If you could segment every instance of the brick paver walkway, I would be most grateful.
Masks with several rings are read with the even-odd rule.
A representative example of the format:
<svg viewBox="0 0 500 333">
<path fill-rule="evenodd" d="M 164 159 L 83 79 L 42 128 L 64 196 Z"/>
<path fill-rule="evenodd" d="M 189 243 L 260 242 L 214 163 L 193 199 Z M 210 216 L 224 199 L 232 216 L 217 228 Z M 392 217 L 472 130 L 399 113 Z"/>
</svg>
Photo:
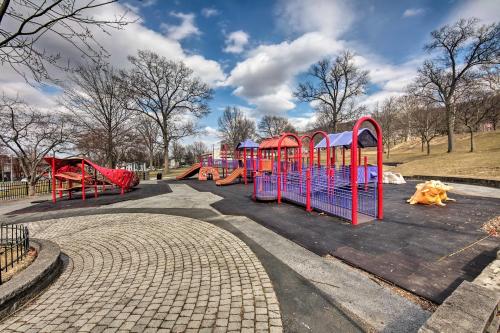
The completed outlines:
<svg viewBox="0 0 500 333">
<path fill-rule="evenodd" d="M 116 214 L 76 217 L 31 223 L 34 237 L 50 239 L 58 243 L 65 254 L 66 267 L 60 277 L 38 298 L 0 324 L 0 331 L 41 332 L 69 332 L 73 331 L 92 332 L 135 331 L 212 332 L 240 331 L 245 332 L 263 331 L 282 332 L 282 326 L 279 306 L 270 280 L 259 260 L 243 242 L 229 232 L 208 223 L 184 217 L 149 214 Z"/>
</svg>

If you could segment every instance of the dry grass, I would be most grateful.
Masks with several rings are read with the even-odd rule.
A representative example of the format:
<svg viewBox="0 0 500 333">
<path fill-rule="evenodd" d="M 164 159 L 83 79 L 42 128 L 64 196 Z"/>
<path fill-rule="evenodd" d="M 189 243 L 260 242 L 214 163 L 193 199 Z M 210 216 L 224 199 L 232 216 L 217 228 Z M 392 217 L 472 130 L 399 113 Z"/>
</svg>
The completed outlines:
<svg viewBox="0 0 500 333">
<path fill-rule="evenodd" d="M 421 152 L 421 147 L 420 140 L 415 140 L 411 142 L 401 144 L 392 149 L 389 158 L 385 155 L 384 162 L 403 162 L 397 167 L 387 167 L 388 170 L 399 172 L 406 176 L 411 175 L 429 175 L 493 179 L 500 180 L 500 131 L 492 132 L 479 133 L 475 135 L 475 141 L 476 151 L 472 153 L 469 152 L 469 136 L 465 134 L 456 135 L 456 151 L 452 153 L 447 153 L 447 138 L 443 136 L 433 139 L 431 147 L 431 154 L 427 155 Z M 373 151 L 368 153 L 370 163 L 374 163 L 375 156 Z"/>
<path fill-rule="evenodd" d="M 10 266 L 10 252 L 8 251 L 7 255 L 9 268 L 7 272 L 2 272 L 2 283 L 4 283 L 8 281 L 14 276 L 23 270 L 31 264 L 35 259 L 37 255 L 37 253 L 35 249 L 34 248 L 30 248 L 27 255 L 23 259 L 18 262 L 14 262 L 14 266 L 12 269 Z M 16 257 L 16 251 L 13 251 L 13 255 L 15 261 Z"/>
</svg>

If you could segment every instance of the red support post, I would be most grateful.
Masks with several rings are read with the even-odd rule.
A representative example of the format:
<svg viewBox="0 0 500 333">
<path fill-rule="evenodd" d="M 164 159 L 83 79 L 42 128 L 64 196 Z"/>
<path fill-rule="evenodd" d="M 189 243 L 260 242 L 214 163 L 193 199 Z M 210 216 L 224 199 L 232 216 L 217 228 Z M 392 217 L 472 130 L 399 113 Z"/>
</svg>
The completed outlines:
<svg viewBox="0 0 500 333">
<path fill-rule="evenodd" d="M 365 191 L 367 190 L 368 186 L 368 165 L 367 156 L 364 156 L 364 175 L 365 187 Z"/>
<path fill-rule="evenodd" d="M 244 182 L 246 186 L 248 184 L 247 171 L 247 166 L 246 155 L 247 157 L 246 150 L 248 148 L 244 148 L 243 153 L 243 164 L 244 172 L 243 170 L 244 178 Z"/>
<path fill-rule="evenodd" d="M 289 136 L 295 138 L 295 139 L 298 144 L 299 154 L 299 159 L 302 146 L 302 144 L 300 138 L 296 135 L 292 133 L 284 133 L 280 138 L 278 142 L 277 153 L 277 198 L 278 204 L 281 203 L 281 150 L 281 145 L 284 139 Z"/>
<path fill-rule="evenodd" d="M 256 200 L 256 189 L 257 191 L 256 184 L 256 171 L 254 171 L 256 170 L 252 171 L 253 183 L 253 191 L 252 198 L 255 202 Z"/>
<path fill-rule="evenodd" d="M 96 198 L 98 197 L 98 193 L 97 178 L 97 170 L 94 169 L 94 197 Z"/>
<path fill-rule="evenodd" d="M 306 171 L 306 211 L 310 212 L 312 211 L 311 204 L 311 170 L 309 169 L 307 170 Z"/>
<path fill-rule="evenodd" d="M 368 116 L 366 116 L 359 119 L 354 126 L 352 134 L 351 155 L 351 180 L 352 202 L 351 206 L 352 208 L 352 224 L 357 225 L 358 191 L 358 185 L 357 178 L 358 172 L 357 163 L 358 165 L 357 156 L 358 142 L 357 142 L 359 127 L 366 121 L 371 122 L 376 131 L 377 139 L 377 199 L 378 203 L 377 218 L 382 220 L 383 216 L 383 186 L 382 182 L 383 168 L 383 155 L 382 132 L 380 125 L 372 118 Z"/>
<path fill-rule="evenodd" d="M 52 163 L 51 162 L 52 178 L 52 200 L 55 204 L 56 200 L 56 179 L 55 174 L 56 170 L 55 163 L 55 156 L 53 156 Z"/>
<path fill-rule="evenodd" d="M 82 195 L 82 199 L 84 202 L 86 198 L 85 189 L 85 163 L 83 158 L 82 160 L 81 166 L 82 172 L 82 178 L 81 185 Z"/>
</svg>

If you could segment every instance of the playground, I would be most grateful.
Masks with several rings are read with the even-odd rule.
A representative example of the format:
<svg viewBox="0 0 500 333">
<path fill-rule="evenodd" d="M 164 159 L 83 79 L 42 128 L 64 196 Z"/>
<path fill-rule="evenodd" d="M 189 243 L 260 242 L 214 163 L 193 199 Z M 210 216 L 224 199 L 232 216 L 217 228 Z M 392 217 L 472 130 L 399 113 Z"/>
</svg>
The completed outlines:
<svg viewBox="0 0 500 333">
<path fill-rule="evenodd" d="M 464 280 L 472 280 L 489 263 L 495 258 L 498 241 L 481 231 L 482 225 L 500 214 L 500 207 L 495 198 L 461 195 L 452 195 L 457 200 L 442 207 L 409 204 L 405 201 L 415 192 L 416 181 L 398 185 L 382 184 L 382 151 L 380 126 L 368 116 L 357 121 L 352 131 L 330 134 L 319 131 L 301 136 L 285 133 L 279 137 L 264 139 L 258 145 L 248 140 L 239 144 L 233 158 L 214 159 L 210 156 L 203 156 L 197 164 L 177 179 L 202 192 L 211 192 L 225 199 L 212 204 L 214 208 L 226 215 L 241 215 L 249 218 L 323 257 L 332 256 L 432 302 L 440 304 Z M 376 165 L 368 164 L 367 148 L 376 148 Z M 223 187 L 219 186 L 237 183 L 241 185 Z M 198 180 L 188 178 L 199 173 Z M 368 122 L 371 128 L 362 128 Z"/>
<path fill-rule="evenodd" d="M 442 207 L 407 204 L 406 200 L 411 196 L 417 183 L 413 181 L 401 185 L 382 184 L 381 130 L 369 116 L 356 122 L 352 131 L 330 134 L 319 131 L 301 136 L 287 133 L 279 137 L 265 139 L 259 144 L 251 140 L 242 141 L 233 153 L 223 144 L 219 158 L 206 154 L 199 157 L 199 161 L 177 177 L 175 181 L 141 184 L 133 173 L 123 170 L 106 169 L 84 159 L 66 159 L 46 158 L 56 187 L 52 187 L 52 202 L 46 201 L 11 213 L 18 214 L 108 205 L 130 200 L 140 200 L 171 192 L 169 184 L 184 183 L 201 192 L 211 192 L 222 198 L 210 205 L 225 215 L 245 216 L 322 257 L 334 257 L 421 297 L 439 304 L 464 280 L 472 280 L 494 257 L 498 242 L 481 231 L 482 225 L 500 214 L 500 207 L 494 198 L 453 194 L 454 202 Z M 376 164 L 368 165 L 368 155 Z M 371 128 L 361 127 L 366 121 Z"/>
<path fill-rule="evenodd" d="M 94 228 L 104 228 L 117 234 L 141 231 L 145 239 L 161 235 L 168 244 L 168 232 L 192 238 L 194 252 L 186 254 L 186 260 L 196 262 L 207 250 L 199 253 L 198 244 L 204 244 L 206 234 L 220 232 L 196 219 L 224 228 L 250 246 L 265 266 L 279 301 L 284 330 L 301 331 L 303 322 L 319 331 L 325 331 L 327 327 L 336 327 L 340 331 L 357 331 L 359 322 L 366 330 L 416 331 L 430 314 L 416 299 L 432 307 L 442 303 L 464 281 L 473 281 L 494 258 L 498 249 L 498 239 L 481 230 L 484 223 L 500 215 L 499 194 L 489 194 L 485 188 L 476 186 L 475 192 L 450 192 L 450 198 L 457 200 L 443 205 L 411 205 L 406 201 L 415 191 L 417 181 L 408 180 L 406 184 L 382 184 L 381 134 L 372 120 L 362 119 L 351 131 L 329 134 L 319 131 L 299 137 L 288 133 L 256 143 L 250 140 L 242 141 L 233 153 L 223 146 L 220 156 L 202 155 L 197 163 L 174 179 L 163 181 L 150 180 L 139 183 L 132 173 L 100 167 L 85 159 L 47 159 L 57 186 L 53 188 L 51 200 L 41 200 L 6 214 L 10 222 L 50 221 L 31 224 L 37 234 L 51 224 L 56 238 L 68 228 L 82 229 L 83 234 Z M 309 310 L 320 304 L 330 312 L 312 314 Z M 229 249 L 225 257 L 239 255 L 238 250 Z M 412 300 L 400 296 L 399 291 L 411 294 Z M 372 127 L 360 127 L 364 120 L 372 123 Z M 128 246 L 137 240 L 132 238 L 122 244 Z M 50 308 L 52 303 L 49 299 L 43 306 Z M 216 244 L 229 236 L 222 234 Z M 274 304 L 262 304 L 272 310 Z M 280 326 L 281 322 L 268 320 L 273 324 Z"/>
</svg>

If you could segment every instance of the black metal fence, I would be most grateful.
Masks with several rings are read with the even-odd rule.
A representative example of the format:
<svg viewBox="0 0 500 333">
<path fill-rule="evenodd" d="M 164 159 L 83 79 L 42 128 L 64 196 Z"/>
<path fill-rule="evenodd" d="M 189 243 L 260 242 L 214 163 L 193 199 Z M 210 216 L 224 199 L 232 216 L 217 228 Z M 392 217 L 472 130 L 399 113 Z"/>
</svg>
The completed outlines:
<svg viewBox="0 0 500 333">
<path fill-rule="evenodd" d="M 135 171 L 136 174 L 140 180 L 149 180 L 149 172 L 147 171 Z"/>
<path fill-rule="evenodd" d="M 29 186 L 28 182 L 17 181 L 15 182 L 0 182 L 0 200 L 8 200 L 20 198 L 25 197 L 29 195 Z M 36 194 L 46 194 L 51 192 L 51 180 L 39 180 L 35 186 Z"/>
<path fill-rule="evenodd" d="M 0 285 L 4 282 L 2 276 L 10 270 L 14 268 L 19 261 L 25 258 L 29 250 L 29 232 L 26 226 L 18 224 L 0 224 Z"/>
</svg>

